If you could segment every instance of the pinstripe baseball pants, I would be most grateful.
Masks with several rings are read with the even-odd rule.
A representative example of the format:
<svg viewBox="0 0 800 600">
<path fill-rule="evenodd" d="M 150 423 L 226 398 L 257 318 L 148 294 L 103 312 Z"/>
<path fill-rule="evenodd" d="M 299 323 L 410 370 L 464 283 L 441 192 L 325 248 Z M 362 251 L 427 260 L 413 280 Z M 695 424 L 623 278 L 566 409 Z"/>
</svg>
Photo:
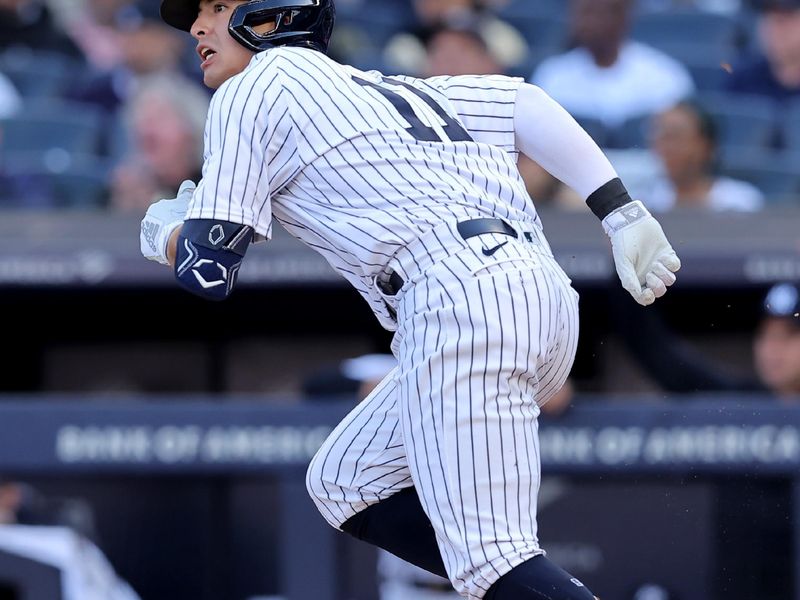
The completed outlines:
<svg viewBox="0 0 800 600">
<path fill-rule="evenodd" d="M 518 565 L 543 552 L 537 540 L 536 503 L 540 479 L 538 424 L 539 407 L 563 386 L 573 363 L 578 337 L 578 297 L 537 228 L 513 224 L 519 237 L 491 233 L 463 240 L 452 224 L 434 229 L 414 244 L 401 251 L 389 265 L 405 282 L 399 293 L 386 299 L 397 312 L 398 328 L 391 346 L 399 365 L 334 430 L 311 462 L 307 477 L 308 490 L 326 520 L 337 528 L 356 513 L 406 487 L 415 486 L 424 509 L 433 524 L 444 563 L 454 587 L 465 598 L 480 599 L 497 579 Z"/>
</svg>

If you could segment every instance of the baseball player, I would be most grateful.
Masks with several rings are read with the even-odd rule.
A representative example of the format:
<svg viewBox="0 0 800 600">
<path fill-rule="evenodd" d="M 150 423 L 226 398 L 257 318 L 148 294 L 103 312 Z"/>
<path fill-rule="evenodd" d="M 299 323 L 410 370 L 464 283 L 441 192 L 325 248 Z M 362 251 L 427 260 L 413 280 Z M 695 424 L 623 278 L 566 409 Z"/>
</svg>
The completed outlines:
<svg viewBox="0 0 800 600">
<path fill-rule="evenodd" d="M 238 271 L 251 242 L 270 238 L 274 220 L 320 254 L 360 292 L 384 327 L 395 332 L 391 346 L 399 364 L 333 432 L 309 465 L 306 486 L 328 523 L 449 580 L 463 598 L 495 600 L 524 599 L 592 600 L 589 589 L 547 559 L 537 539 L 536 502 L 540 478 L 537 426 L 538 409 L 564 383 L 573 362 L 578 335 L 578 296 L 552 254 L 535 207 L 516 168 L 517 154 L 523 152 L 584 197 L 608 234 L 621 283 L 640 304 L 649 305 L 673 283 L 680 263 L 659 225 L 640 202 L 632 200 L 603 153 L 564 110 L 539 89 L 518 79 L 496 76 L 439 77 L 425 80 L 358 71 L 325 56 L 334 21 L 333 0 L 162 0 L 162 18 L 195 37 L 205 83 L 216 89 L 207 120 L 202 181 L 182 185 L 176 198 L 153 203 L 142 222 L 141 247 L 146 258 L 172 265 L 179 285 L 202 297 L 221 301 L 234 291 Z"/>
</svg>

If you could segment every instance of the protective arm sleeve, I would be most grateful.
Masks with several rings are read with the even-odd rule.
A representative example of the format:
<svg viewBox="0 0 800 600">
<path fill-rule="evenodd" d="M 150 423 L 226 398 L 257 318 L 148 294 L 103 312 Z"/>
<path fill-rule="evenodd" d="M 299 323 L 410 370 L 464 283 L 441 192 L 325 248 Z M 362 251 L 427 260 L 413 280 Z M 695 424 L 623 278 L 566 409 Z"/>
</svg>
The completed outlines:
<svg viewBox="0 0 800 600">
<path fill-rule="evenodd" d="M 538 87 L 530 84 L 522 84 L 517 93 L 514 114 L 514 122 L 516 145 L 519 150 L 555 177 L 577 192 L 585 200 L 603 185 L 617 177 L 616 172 L 603 152 L 589 135 L 565 109 Z"/>
<path fill-rule="evenodd" d="M 601 219 L 604 230 L 610 238 L 615 267 L 622 285 L 639 304 L 647 306 L 665 294 L 667 290 L 676 280 L 674 273 L 680 268 L 680 262 L 658 222 L 640 201 L 633 201 L 608 160 L 600 148 L 567 112 L 541 89 L 533 85 L 523 84 L 517 94 L 514 117 L 515 132 L 517 148 L 558 179 L 580 194 L 597 217 Z"/>
</svg>

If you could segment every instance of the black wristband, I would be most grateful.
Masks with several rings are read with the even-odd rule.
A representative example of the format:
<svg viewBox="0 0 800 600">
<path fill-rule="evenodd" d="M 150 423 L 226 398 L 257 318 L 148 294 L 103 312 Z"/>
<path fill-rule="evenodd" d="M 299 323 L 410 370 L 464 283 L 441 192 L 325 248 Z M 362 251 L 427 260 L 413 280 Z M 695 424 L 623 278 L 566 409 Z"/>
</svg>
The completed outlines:
<svg viewBox="0 0 800 600">
<path fill-rule="evenodd" d="M 622 181 L 618 178 L 614 178 L 599 188 L 588 197 L 586 203 L 595 215 L 601 220 L 616 209 L 632 201 L 630 196 Z"/>
</svg>

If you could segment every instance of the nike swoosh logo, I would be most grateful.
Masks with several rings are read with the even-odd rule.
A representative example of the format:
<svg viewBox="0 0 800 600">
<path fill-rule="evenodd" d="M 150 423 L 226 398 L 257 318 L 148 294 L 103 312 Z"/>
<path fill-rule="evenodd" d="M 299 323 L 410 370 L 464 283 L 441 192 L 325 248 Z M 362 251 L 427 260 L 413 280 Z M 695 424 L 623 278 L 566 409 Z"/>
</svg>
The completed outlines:
<svg viewBox="0 0 800 600">
<path fill-rule="evenodd" d="M 508 243 L 508 241 L 505 241 L 495 246 L 490 249 L 484 248 L 481 249 L 483 254 L 488 257 L 492 256 L 493 254 Z"/>
</svg>

